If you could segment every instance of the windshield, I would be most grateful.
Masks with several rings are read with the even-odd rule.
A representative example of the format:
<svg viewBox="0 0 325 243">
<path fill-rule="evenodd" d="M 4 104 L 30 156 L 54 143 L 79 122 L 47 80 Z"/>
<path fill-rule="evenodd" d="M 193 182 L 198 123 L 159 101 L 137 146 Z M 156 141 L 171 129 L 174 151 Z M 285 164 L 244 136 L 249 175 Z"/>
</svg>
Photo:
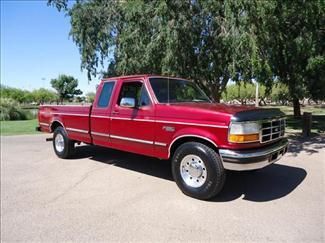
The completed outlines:
<svg viewBox="0 0 325 243">
<path fill-rule="evenodd" d="M 156 97 L 160 103 L 167 103 L 190 102 L 211 102 L 209 98 L 204 93 L 195 83 L 185 80 L 178 79 L 160 78 L 150 78 L 149 80 Z"/>
</svg>

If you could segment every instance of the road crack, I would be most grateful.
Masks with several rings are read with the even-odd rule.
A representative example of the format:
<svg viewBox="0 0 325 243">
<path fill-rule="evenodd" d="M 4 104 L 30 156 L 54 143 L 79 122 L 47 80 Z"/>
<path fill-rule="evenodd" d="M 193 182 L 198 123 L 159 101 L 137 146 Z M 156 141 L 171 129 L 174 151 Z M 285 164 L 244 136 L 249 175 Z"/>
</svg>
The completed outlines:
<svg viewBox="0 0 325 243">
<path fill-rule="evenodd" d="M 50 204 L 54 202 L 63 197 L 70 192 L 79 185 L 86 180 L 89 176 L 91 174 L 99 170 L 107 168 L 105 167 L 101 167 L 103 168 L 99 168 L 89 171 L 82 176 L 81 177 L 79 180 L 69 187 L 64 191 L 51 200 L 46 203 L 46 205 Z"/>
</svg>

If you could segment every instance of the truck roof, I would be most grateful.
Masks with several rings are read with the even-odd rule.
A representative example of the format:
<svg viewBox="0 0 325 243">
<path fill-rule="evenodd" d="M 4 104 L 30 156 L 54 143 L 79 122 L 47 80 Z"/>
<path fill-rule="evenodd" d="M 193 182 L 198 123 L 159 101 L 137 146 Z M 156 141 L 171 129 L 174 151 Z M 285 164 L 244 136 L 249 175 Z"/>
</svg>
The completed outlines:
<svg viewBox="0 0 325 243">
<path fill-rule="evenodd" d="M 102 81 L 108 80 L 121 79 L 139 78 L 155 77 L 168 78 L 172 79 L 176 79 L 178 78 L 186 80 L 185 78 L 175 77 L 166 76 L 153 74 L 137 74 L 135 75 L 130 75 L 120 76 L 105 78 L 102 79 Z"/>
</svg>

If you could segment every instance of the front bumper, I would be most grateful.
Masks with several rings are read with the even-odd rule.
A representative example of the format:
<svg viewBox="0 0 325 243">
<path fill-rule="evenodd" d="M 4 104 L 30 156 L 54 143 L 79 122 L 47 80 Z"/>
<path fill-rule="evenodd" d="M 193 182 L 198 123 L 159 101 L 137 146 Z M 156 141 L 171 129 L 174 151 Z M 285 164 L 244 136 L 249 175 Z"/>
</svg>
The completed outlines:
<svg viewBox="0 0 325 243">
<path fill-rule="evenodd" d="M 219 149 L 219 152 L 222 159 L 224 168 L 230 170 L 242 171 L 259 169 L 267 166 L 277 161 L 287 152 L 288 146 L 288 140 L 284 138 L 278 142 L 269 146 L 262 148 L 253 149 L 247 150 L 239 150 Z"/>
</svg>

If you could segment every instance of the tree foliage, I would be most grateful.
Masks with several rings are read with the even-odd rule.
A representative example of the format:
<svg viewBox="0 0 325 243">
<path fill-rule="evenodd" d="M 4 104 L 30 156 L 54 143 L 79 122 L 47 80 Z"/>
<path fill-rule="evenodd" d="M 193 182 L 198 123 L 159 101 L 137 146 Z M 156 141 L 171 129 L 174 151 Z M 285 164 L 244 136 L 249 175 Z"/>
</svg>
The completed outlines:
<svg viewBox="0 0 325 243">
<path fill-rule="evenodd" d="M 40 89 L 35 90 L 31 92 L 32 101 L 36 102 L 38 104 L 43 104 L 49 102 L 54 102 L 58 100 L 58 95 L 54 92 L 50 90 L 44 88 L 40 88 Z"/>
<path fill-rule="evenodd" d="M 317 57 L 310 58 L 307 65 L 306 70 L 306 79 L 307 81 L 305 83 L 310 97 L 315 100 L 325 100 L 325 57 L 323 56 L 315 56 Z"/>
<path fill-rule="evenodd" d="M 71 20 L 71 35 L 81 54 L 81 67 L 87 70 L 89 79 L 101 73 L 109 76 L 130 74 L 151 73 L 178 76 L 195 80 L 212 97 L 218 101 L 229 80 L 239 83 L 256 80 L 265 85 L 268 94 L 274 82 L 280 82 L 287 86 L 295 108 L 295 114 L 300 115 L 299 99 L 307 95 L 319 99 L 324 99 L 324 33 L 324 0 L 307 1 L 303 0 L 292 1 L 288 0 L 279 1 L 275 0 L 262 1 L 258 0 L 232 0 L 210 1 L 203 0 L 189 1 L 151 1 L 79 0 L 71 5 L 67 4 L 68 0 L 48 0 L 48 4 L 65 11 Z M 314 87 L 319 87 L 317 92 Z"/>
<path fill-rule="evenodd" d="M 74 97 L 76 95 L 81 95 L 82 93 L 83 92 L 79 89 L 77 89 L 78 84 L 78 80 L 71 76 L 65 75 L 58 75 L 60 76 L 56 79 L 52 79 L 51 82 L 52 87 L 56 90 L 58 95 L 61 102 L 62 103 L 64 99 L 70 99 Z"/>
<path fill-rule="evenodd" d="M 272 93 L 271 91 L 270 97 L 272 101 L 278 103 L 282 105 L 287 105 L 291 99 L 290 100 L 290 96 L 288 88 L 285 84 L 280 83 L 276 83 L 272 88 Z"/>
<path fill-rule="evenodd" d="M 255 42 L 251 36 L 247 17 L 243 12 L 249 9 L 250 4 L 245 0 L 233 1 L 132 1 L 78 1 L 67 12 L 71 19 L 71 36 L 79 48 L 82 62 L 81 66 L 87 70 L 90 78 L 98 74 L 98 67 L 105 64 L 106 74 L 113 75 L 120 75 L 142 73 L 154 73 L 189 78 L 198 82 L 215 100 L 219 100 L 222 91 L 225 87 L 229 79 L 238 80 L 253 76 L 252 68 L 245 68 L 246 64 L 253 65 L 256 49 Z M 48 2 L 62 10 L 65 6 L 66 1 L 52 1 Z"/>
<path fill-rule="evenodd" d="M 53 102 L 57 100 L 58 96 L 53 91 L 43 88 L 38 89 L 31 91 L 5 86 L 0 86 L 1 96 L 2 98 L 6 98 L 10 100 L 13 100 L 21 104 L 24 103 L 31 103 L 36 102 L 34 103 L 40 104 L 48 102 Z"/>
<path fill-rule="evenodd" d="M 29 96 L 30 92 L 29 91 L 16 88 L 13 88 L 1 85 L 0 89 L 1 91 L 1 97 L 3 98 L 7 98 L 18 101 L 19 103 L 23 103 L 29 100 Z"/>
<path fill-rule="evenodd" d="M 240 82 L 236 84 L 232 84 L 228 85 L 222 96 L 223 100 L 228 101 L 232 101 L 236 100 L 240 101 L 243 105 L 247 104 L 248 101 L 254 101 L 255 99 L 256 87 L 255 85 L 251 83 Z M 263 89 L 260 85 L 259 88 L 260 93 L 261 93 Z"/>
<path fill-rule="evenodd" d="M 259 46 L 264 48 L 263 53 L 273 76 L 288 87 L 294 106 L 294 115 L 300 116 L 300 107 L 299 100 L 306 95 L 306 91 L 316 98 L 324 98 L 319 93 L 315 93 L 315 87 L 324 85 L 324 76 L 321 75 L 321 69 L 324 65 L 324 6 L 325 2 L 321 0 L 306 1 L 300 0 L 295 1 L 287 0 L 281 1 L 269 1 L 269 5 L 268 12 L 262 22 L 256 22 L 257 29 L 262 33 L 258 35 Z M 256 13 L 257 17 L 260 13 Z"/>
<path fill-rule="evenodd" d="M 227 102 L 231 102 L 238 101 L 244 105 L 250 103 L 255 103 L 256 87 L 256 83 L 243 82 L 235 83 L 228 85 L 222 95 L 222 99 Z M 264 85 L 259 85 L 259 89 L 258 94 L 259 92 L 260 105 L 266 105 L 267 102 L 271 103 L 275 103 L 283 105 L 288 104 L 289 100 L 290 100 L 287 86 L 281 83 L 275 83 L 271 89 L 271 90 L 267 89 Z"/>
<path fill-rule="evenodd" d="M 86 94 L 86 101 L 90 103 L 94 103 L 93 102 L 95 98 L 96 94 L 95 92 L 89 92 L 87 93 Z"/>
</svg>

